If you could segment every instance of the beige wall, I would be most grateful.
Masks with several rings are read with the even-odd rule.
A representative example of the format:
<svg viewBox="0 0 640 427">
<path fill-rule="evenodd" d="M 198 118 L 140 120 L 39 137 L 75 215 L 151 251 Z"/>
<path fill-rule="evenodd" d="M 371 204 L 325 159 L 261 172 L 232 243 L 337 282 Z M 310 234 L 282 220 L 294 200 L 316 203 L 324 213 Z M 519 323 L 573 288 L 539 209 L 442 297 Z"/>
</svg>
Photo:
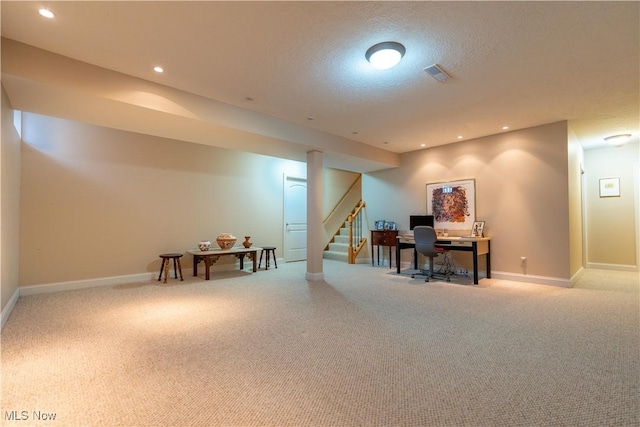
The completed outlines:
<svg viewBox="0 0 640 427">
<path fill-rule="evenodd" d="M 203 239 L 214 239 L 220 232 L 231 232 L 240 237 L 248 233 L 256 244 L 274 244 L 280 257 L 283 246 L 282 213 L 283 175 L 304 176 L 307 170 L 303 163 L 121 131 L 28 113 L 24 114 L 22 152 L 7 148 L 19 146 L 17 133 L 6 123 L 13 118 L 3 98 L 2 180 L 2 307 L 18 284 L 25 286 L 158 271 L 160 252 L 184 251 Z M 408 228 L 408 215 L 426 213 L 426 183 L 472 178 L 476 180 L 476 217 L 487 222 L 485 232 L 492 237 L 492 265 L 494 273 L 567 279 L 580 268 L 580 241 L 574 221 L 579 218 L 577 206 L 582 202 L 575 196 L 582 153 L 574 144 L 565 122 L 552 124 L 404 154 L 401 167 L 363 176 L 362 188 L 369 222 L 379 219 L 395 220 L 401 229 Z M 325 169 L 324 212 L 328 212 L 358 174 Z M 617 166 L 621 160 L 638 159 L 637 145 L 606 153 L 618 155 L 605 162 L 599 152 L 585 152 L 585 169 L 601 177 L 599 162 Z M 631 259 L 614 256 L 613 263 L 635 264 L 635 245 L 630 241 Z M 8 238 L 6 231 L 20 225 L 20 237 Z M 521 269 L 519 256 L 528 256 L 528 269 Z M 629 239 L 635 232 L 634 225 L 624 225 Z M 594 251 L 590 249 L 588 262 L 611 263 L 593 258 Z M 20 275 L 16 280 L 18 261 L 16 247 L 20 247 Z M 590 242 L 606 227 L 595 227 Z M 185 268 L 191 267 L 191 260 L 185 257 Z"/>
<path fill-rule="evenodd" d="M 1 307 L 3 311 L 17 289 L 19 279 L 18 275 L 19 265 L 18 257 L 19 239 L 19 228 L 20 220 L 19 216 L 20 194 L 20 139 L 17 131 L 13 125 L 13 111 L 10 106 L 3 88 L 1 92 L 2 130 L 0 149 L 0 163 L 1 203 L 0 218 L 1 222 L 0 235 L 0 267 L 1 293 Z"/>
<path fill-rule="evenodd" d="M 639 230 L 637 229 L 638 213 L 637 208 L 639 188 L 637 171 L 640 154 L 639 144 L 635 143 L 622 146 L 585 151 L 586 220 L 587 266 L 598 268 L 627 269 L 638 271 L 636 246 Z M 599 179 L 619 176 L 620 180 L 620 197 L 599 198 Z"/>
<path fill-rule="evenodd" d="M 426 183 L 474 178 L 476 183 L 476 219 L 486 221 L 485 233 L 492 238 L 492 271 L 496 274 L 540 276 L 567 281 L 570 277 L 567 127 L 566 121 L 403 154 L 400 168 L 364 175 L 363 194 L 366 201 L 370 220 L 381 219 L 396 221 L 401 229 L 408 229 L 409 214 L 426 214 Z M 520 256 L 528 257 L 528 269 L 522 270 Z M 402 260 L 412 255 L 406 250 Z M 456 253 L 456 258 L 467 254 Z"/>
<path fill-rule="evenodd" d="M 326 218 L 332 211 L 336 207 L 336 203 L 339 202 L 345 193 L 345 189 L 349 189 L 357 181 L 361 174 L 358 173 L 334 169 L 331 174 L 325 173 L 323 181 L 323 212 L 322 217 Z M 355 204 L 349 208 L 354 209 Z"/>
<path fill-rule="evenodd" d="M 582 269 L 585 265 L 583 246 L 583 201 L 582 178 L 582 171 L 584 167 L 584 151 L 578 139 L 572 130 L 569 129 L 568 147 L 569 203 L 569 224 L 570 246 L 570 273 L 572 277 Z"/>
<path fill-rule="evenodd" d="M 21 286 L 134 274 L 159 270 L 159 254 L 165 252 L 182 252 L 195 247 L 200 240 L 214 240 L 220 233 L 229 232 L 239 237 L 249 234 L 257 245 L 272 245 L 282 249 L 282 190 L 283 172 L 304 176 L 304 164 L 121 131 L 25 113 L 23 123 L 22 180 L 20 278 Z M 183 266 L 191 267 L 191 258 L 185 256 Z"/>
<path fill-rule="evenodd" d="M 304 163 L 149 136 L 32 114 L 24 114 L 24 129 L 22 150 L 21 259 L 20 286 L 83 280 L 158 271 L 160 264 L 158 254 L 165 252 L 182 252 L 195 247 L 200 239 L 214 240 L 221 232 L 231 232 L 239 238 L 249 234 L 256 245 L 275 245 L 280 258 L 283 247 L 283 175 L 306 176 L 306 167 Z M 328 169 L 324 172 L 331 184 L 327 204 L 337 195 L 345 174 Z M 183 264 L 187 269 L 192 265 L 190 257 L 185 257 Z"/>
</svg>

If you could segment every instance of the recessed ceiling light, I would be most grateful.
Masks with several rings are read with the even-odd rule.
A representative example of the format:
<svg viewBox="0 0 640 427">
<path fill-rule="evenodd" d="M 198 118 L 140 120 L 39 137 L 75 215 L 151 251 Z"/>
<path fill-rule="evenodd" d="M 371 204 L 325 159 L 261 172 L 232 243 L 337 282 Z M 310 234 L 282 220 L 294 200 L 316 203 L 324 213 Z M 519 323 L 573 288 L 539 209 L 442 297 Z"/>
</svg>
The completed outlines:
<svg viewBox="0 0 640 427">
<path fill-rule="evenodd" d="M 312 117 L 307 117 L 308 122 L 309 121 L 313 121 L 315 119 Z"/>
<path fill-rule="evenodd" d="M 607 137 L 603 138 L 606 142 L 611 144 L 617 146 L 623 145 L 631 136 L 631 134 L 617 134 L 619 135 L 614 135 Z"/>
<path fill-rule="evenodd" d="M 509 128 L 509 126 L 505 126 L 507 125 L 503 126 L 502 125 L 502 130 L 508 130 Z"/>
<path fill-rule="evenodd" d="M 159 66 L 156 66 L 152 69 L 157 73 L 163 73 L 164 71 L 164 69 L 163 68 Z"/>
<path fill-rule="evenodd" d="M 54 18 L 55 16 L 55 14 L 50 10 L 46 8 L 40 8 L 39 10 L 39 14 L 44 17 L 50 19 Z"/>
<path fill-rule="evenodd" d="M 245 100 L 248 101 L 254 101 L 254 98 L 250 97 L 246 97 Z"/>
<path fill-rule="evenodd" d="M 463 136 L 462 135 L 458 135 L 457 138 L 458 139 L 463 139 Z"/>
<path fill-rule="evenodd" d="M 424 147 L 426 147 L 426 145 L 427 144 L 423 143 L 419 146 Z"/>
<path fill-rule="evenodd" d="M 368 49 L 365 55 L 366 58 L 374 68 L 383 70 L 391 68 L 398 64 L 406 51 L 405 47 L 399 43 L 390 41 L 376 44 Z"/>
<path fill-rule="evenodd" d="M 352 134 L 356 135 L 359 133 L 357 131 L 353 131 Z"/>
</svg>

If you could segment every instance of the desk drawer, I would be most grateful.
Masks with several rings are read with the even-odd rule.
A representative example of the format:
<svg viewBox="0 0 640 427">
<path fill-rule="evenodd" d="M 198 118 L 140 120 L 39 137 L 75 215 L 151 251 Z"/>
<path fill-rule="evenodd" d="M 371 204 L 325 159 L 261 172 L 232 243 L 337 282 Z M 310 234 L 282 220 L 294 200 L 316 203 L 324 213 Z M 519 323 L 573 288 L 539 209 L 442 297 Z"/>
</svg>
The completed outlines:
<svg viewBox="0 0 640 427">
<path fill-rule="evenodd" d="M 393 230 L 371 230 L 371 239 L 372 245 L 389 246 L 396 246 L 397 242 L 397 238 L 396 237 L 398 232 Z"/>
<path fill-rule="evenodd" d="M 451 241 L 437 241 L 435 244 L 436 247 L 444 248 L 445 249 L 450 248 L 455 250 L 455 248 L 472 248 L 473 246 L 472 242 L 466 241 L 461 242 Z"/>
</svg>

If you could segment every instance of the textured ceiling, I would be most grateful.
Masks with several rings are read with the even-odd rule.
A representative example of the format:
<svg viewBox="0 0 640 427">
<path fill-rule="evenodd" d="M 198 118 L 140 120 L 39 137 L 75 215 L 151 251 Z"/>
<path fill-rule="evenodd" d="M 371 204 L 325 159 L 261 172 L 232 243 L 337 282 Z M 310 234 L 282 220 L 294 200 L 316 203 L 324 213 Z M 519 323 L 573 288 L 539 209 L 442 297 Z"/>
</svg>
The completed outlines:
<svg viewBox="0 0 640 427">
<path fill-rule="evenodd" d="M 160 2 L 2 2 L 2 33 L 4 37 L 106 68 L 398 153 L 455 142 L 460 134 L 464 140 L 502 132 L 502 125 L 509 125 L 511 130 L 566 120 L 585 148 L 597 146 L 605 136 L 629 131 L 638 140 L 640 83 L 640 3 L 634 2 Z M 363 55 L 372 44 L 390 40 L 403 43 L 407 53 L 398 66 L 384 71 L 372 69 Z M 441 84 L 422 70 L 437 62 L 453 79 Z M 36 11 L 42 3 L 57 13 L 54 20 L 44 20 Z M 159 76 L 151 70 L 157 63 L 167 70 Z"/>
</svg>

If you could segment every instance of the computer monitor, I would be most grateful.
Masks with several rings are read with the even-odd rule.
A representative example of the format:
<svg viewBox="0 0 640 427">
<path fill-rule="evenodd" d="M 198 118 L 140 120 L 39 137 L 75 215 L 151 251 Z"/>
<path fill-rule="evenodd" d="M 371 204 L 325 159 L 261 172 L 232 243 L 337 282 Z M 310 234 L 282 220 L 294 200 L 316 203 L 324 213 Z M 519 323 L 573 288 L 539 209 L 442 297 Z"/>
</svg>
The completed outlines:
<svg viewBox="0 0 640 427">
<path fill-rule="evenodd" d="M 434 227 L 434 216 L 432 215 L 410 215 L 410 230 L 412 230 L 417 226 L 429 226 Z"/>
</svg>

